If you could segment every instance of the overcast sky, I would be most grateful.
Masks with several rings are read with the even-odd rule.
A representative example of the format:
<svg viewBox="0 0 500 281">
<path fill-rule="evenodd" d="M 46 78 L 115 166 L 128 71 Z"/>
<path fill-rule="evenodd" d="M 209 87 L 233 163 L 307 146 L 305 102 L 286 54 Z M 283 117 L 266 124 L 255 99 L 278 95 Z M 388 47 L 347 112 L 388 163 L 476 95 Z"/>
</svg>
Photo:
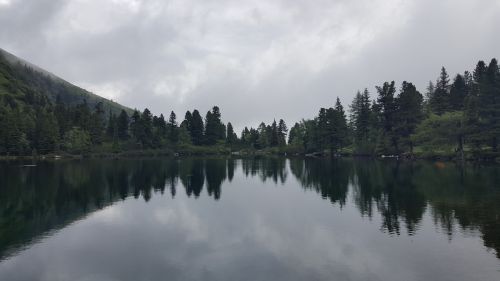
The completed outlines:
<svg viewBox="0 0 500 281">
<path fill-rule="evenodd" d="M 231 121 L 239 130 L 245 125 L 256 125 L 261 121 L 283 118 L 290 124 L 302 118 L 312 118 L 321 107 L 331 107 L 338 95 L 346 107 L 358 89 L 368 88 L 375 97 L 374 86 L 390 80 L 414 82 L 422 93 L 428 81 L 436 78 L 442 65 L 452 74 L 473 68 L 477 61 L 500 57 L 500 0 L 336 0 L 327 1 L 293 0 L 172 0 L 0 0 L 0 47 L 41 67 L 77 85 L 133 108 L 148 108 L 155 114 L 167 114 L 173 109 L 182 120 L 186 110 L 198 108 L 203 114 L 215 104 L 221 107 L 223 122 Z"/>
</svg>

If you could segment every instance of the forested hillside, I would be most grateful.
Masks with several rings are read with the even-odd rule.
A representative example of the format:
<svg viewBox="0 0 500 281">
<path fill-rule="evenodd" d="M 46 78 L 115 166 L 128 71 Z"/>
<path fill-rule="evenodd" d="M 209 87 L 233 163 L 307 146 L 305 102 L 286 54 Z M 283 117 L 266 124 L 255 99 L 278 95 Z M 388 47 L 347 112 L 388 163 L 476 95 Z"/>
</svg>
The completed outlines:
<svg viewBox="0 0 500 281">
<path fill-rule="evenodd" d="M 444 157 L 460 159 L 494 159 L 500 156 L 498 149 L 500 138 L 500 73 L 497 60 L 493 59 L 487 64 L 483 61 L 478 62 L 474 71 L 455 75 L 452 80 L 443 66 L 436 82 L 431 82 L 423 95 L 411 82 L 404 81 L 398 89 L 394 81 L 383 83 L 375 88 L 377 94 L 372 98 L 368 89 L 356 94 L 347 111 L 338 99 L 329 107 L 321 108 L 315 118 L 295 123 L 289 130 L 283 118 L 267 124 L 263 122 L 256 128 L 246 127 L 238 137 L 231 123 L 223 124 L 219 107 L 215 106 L 202 117 L 198 110 L 187 111 L 180 123 L 172 110 L 167 120 L 163 115 L 155 116 L 147 109 L 133 111 L 74 86 L 48 73 L 2 56 L 0 51 L 0 155 L 27 155 L 66 152 L 74 154 L 154 150 L 224 153 L 236 150 L 262 150 L 266 152 L 309 153 L 367 155 L 389 155 L 411 157 Z"/>
<path fill-rule="evenodd" d="M 36 95 L 42 95 L 46 97 L 48 101 L 54 103 L 59 98 L 61 102 L 67 105 L 77 105 L 81 103 L 85 100 L 91 108 L 101 102 L 104 110 L 108 111 L 110 110 L 114 113 L 118 113 L 123 109 L 131 113 L 131 109 L 82 89 L 60 78 L 5 51 L 0 48 L 0 96 L 10 104 L 19 103 L 25 103 L 29 99 Z"/>
</svg>

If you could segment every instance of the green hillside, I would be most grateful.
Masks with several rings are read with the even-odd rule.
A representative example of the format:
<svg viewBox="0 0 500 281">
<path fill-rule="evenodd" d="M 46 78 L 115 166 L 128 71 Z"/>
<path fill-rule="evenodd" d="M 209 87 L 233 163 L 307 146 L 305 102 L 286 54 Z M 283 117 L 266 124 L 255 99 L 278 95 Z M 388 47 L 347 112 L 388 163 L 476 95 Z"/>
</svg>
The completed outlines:
<svg viewBox="0 0 500 281">
<path fill-rule="evenodd" d="M 0 50 L 0 99 L 3 99 L 13 106 L 13 103 L 21 104 L 25 103 L 27 98 L 34 95 L 39 95 L 46 96 L 50 102 L 55 103 L 59 95 L 61 102 L 72 107 L 82 103 L 85 99 L 91 109 L 100 101 L 106 113 L 111 110 L 114 114 L 119 114 L 122 109 L 131 114 L 132 110 L 117 103 L 94 94 L 70 83 L 60 78 L 55 75 L 40 68 L 1 49 Z"/>
</svg>

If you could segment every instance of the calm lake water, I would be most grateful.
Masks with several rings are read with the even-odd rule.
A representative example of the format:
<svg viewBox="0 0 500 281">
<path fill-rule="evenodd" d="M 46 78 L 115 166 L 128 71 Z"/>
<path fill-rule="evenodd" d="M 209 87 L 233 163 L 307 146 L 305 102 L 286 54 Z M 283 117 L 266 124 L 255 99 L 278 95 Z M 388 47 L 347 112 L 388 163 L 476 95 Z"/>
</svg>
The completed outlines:
<svg viewBox="0 0 500 281">
<path fill-rule="evenodd" d="M 272 158 L 252 159 L 200 159 L 97 160 L 40 162 L 34 167 L 21 166 L 18 162 L 0 163 L 0 280 L 232 280 L 454 280 L 500 280 L 500 166 L 460 167 L 450 164 L 425 162 L 403 163 L 394 161 L 295 159 Z"/>
</svg>

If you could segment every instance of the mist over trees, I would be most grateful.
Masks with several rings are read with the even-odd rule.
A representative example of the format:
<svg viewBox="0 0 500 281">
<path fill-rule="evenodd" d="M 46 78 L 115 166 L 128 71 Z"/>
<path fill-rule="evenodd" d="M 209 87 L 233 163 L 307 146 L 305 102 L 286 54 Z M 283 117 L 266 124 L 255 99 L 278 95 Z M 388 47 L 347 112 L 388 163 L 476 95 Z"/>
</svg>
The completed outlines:
<svg viewBox="0 0 500 281">
<path fill-rule="evenodd" d="M 472 156 L 498 156 L 498 144 L 500 137 L 500 73 L 497 60 L 493 59 L 487 64 L 480 60 L 472 72 L 466 71 L 451 78 L 443 66 L 440 71 L 436 81 L 430 82 L 424 94 L 420 93 L 411 82 L 403 81 L 399 86 L 393 81 L 383 82 L 371 92 L 368 88 L 357 92 L 347 110 L 338 98 L 328 107 L 320 108 L 314 119 L 304 119 L 289 128 L 283 119 L 275 119 L 268 123 L 262 122 L 256 127 L 245 127 L 238 135 L 230 121 L 224 124 L 220 108 L 216 105 L 203 116 L 197 109 L 186 112 L 182 121 L 175 112 L 171 111 L 167 119 L 163 115 L 155 116 L 147 108 L 142 111 L 112 110 L 102 102 L 88 103 L 84 97 L 79 103 L 73 101 L 69 103 L 65 92 L 53 93 L 56 97 L 55 102 L 45 93 L 51 89 L 57 91 L 57 87 L 49 87 L 51 79 L 25 66 L 12 66 L 0 55 L 0 155 L 25 155 L 44 154 L 64 151 L 69 153 L 112 152 L 151 149 L 173 149 L 195 147 L 224 147 L 233 150 L 268 150 L 276 152 L 375 155 L 453 154 L 463 158 L 465 154 Z M 39 89 L 34 81 L 25 82 L 30 80 L 43 81 Z"/>
</svg>

